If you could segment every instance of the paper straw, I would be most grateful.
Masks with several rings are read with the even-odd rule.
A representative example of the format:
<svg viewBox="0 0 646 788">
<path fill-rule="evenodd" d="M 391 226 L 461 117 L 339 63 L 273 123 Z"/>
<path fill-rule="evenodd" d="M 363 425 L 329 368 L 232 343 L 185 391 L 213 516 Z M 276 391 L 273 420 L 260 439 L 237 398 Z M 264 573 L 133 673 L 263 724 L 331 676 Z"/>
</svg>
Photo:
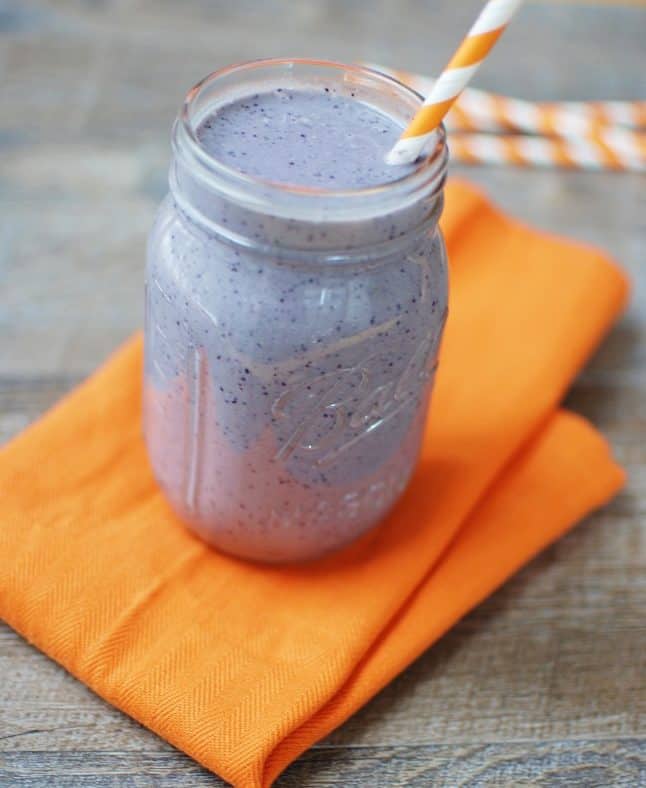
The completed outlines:
<svg viewBox="0 0 646 788">
<path fill-rule="evenodd" d="M 489 0 L 484 7 L 467 35 L 458 48 L 426 98 L 423 105 L 386 158 L 388 164 L 403 164 L 412 162 L 420 156 L 427 141 L 454 103 L 456 99 L 477 70 L 506 27 L 522 0 Z"/>
<path fill-rule="evenodd" d="M 457 133 L 451 136 L 449 142 L 452 160 L 468 164 L 491 164 L 533 167 L 555 167 L 585 170 L 610 170 L 628 172 L 646 172 L 646 133 L 642 133 L 607 127 L 591 138 L 568 138 L 527 136 L 510 134 L 500 135 Z"/>
</svg>

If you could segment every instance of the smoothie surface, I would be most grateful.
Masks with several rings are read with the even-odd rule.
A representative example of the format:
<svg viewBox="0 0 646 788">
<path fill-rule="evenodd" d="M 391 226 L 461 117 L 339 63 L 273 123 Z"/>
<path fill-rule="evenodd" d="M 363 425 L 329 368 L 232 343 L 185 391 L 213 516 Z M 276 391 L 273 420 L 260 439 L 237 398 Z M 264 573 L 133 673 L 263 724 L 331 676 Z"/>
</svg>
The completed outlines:
<svg viewBox="0 0 646 788">
<path fill-rule="evenodd" d="M 401 133 L 402 127 L 395 119 L 360 100 L 333 92 L 332 88 L 304 90 L 277 88 L 271 91 L 253 94 L 220 107 L 204 119 L 196 131 L 198 139 L 207 152 L 219 161 L 247 175 L 279 183 L 325 190 L 341 190 L 373 187 L 402 178 L 414 169 L 414 165 L 392 166 L 386 164 L 384 158 Z"/>
</svg>

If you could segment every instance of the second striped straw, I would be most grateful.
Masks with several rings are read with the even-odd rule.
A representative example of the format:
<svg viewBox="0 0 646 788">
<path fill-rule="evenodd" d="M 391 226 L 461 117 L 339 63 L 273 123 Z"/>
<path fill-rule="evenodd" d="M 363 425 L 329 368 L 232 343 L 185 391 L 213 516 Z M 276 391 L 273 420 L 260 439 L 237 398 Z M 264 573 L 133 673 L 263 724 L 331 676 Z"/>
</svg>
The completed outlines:
<svg viewBox="0 0 646 788">
<path fill-rule="evenodd" d="M 387 163 L 395 165 L 413 162 L 421 155 L 427 142 L 457 98 L 479 67 L 506 27 L 523 0 L 489 0 L 484 7 L 468 33 L 437 80 L 422 106 L 386 158 Z"/>
</svg>

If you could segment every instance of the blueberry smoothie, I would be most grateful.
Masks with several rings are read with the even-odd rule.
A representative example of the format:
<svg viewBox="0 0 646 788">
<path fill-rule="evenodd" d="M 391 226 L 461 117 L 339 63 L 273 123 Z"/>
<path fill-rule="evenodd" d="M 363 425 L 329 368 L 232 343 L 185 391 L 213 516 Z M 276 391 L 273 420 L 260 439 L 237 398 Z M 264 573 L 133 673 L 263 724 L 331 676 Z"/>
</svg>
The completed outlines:
<svg viewBox="0 0 646 788">
<path fill-rule="evenodd" d="M 215 158 L 247 175 L 284 184 L 327 190 L 356 189 L 382 185 L 400 178 L 412 170 L 413 166 L 389 166 L 383 160 L 403 129 L 394 119 L 351 97 L 345 97 L 327 86 L 317 91 L 278 87 L 273 90 L 248 96 L 226 105 L 205 119 L 197 129 L 197 136 L 204 149 Z"/>
<path fill-rule="evenodd" d="M 441 136 L 428 162 L 406 167 L 391 167 L 383 162 L 419 99 L 397 83 L 363 69 L 302 61 L 263 61 L 213 75 L 192 91 L 174 130 L 174 155 L 170 177 L 171 192 L 161 207 L 149 241 L 147 270 L 144 411 L 146 440 L 153 469 L 171 505 L 188 526 L 219 549 L 246 558 L 273 562 L 314 559 L 351 541 L 383 519 L 406 487 L 419 452 L 447 306 L 447 274 L 443 243 L 438 228 L 447 153 Z"/>
</svg>

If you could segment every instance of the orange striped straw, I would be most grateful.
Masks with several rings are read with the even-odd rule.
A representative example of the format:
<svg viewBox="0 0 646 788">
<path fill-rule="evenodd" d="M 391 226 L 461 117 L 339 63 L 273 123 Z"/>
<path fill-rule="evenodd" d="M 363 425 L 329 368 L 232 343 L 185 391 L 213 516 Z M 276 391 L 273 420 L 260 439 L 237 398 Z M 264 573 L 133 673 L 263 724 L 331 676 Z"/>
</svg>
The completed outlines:
<svg viewBox="0 0 646 788">
<path fill-rule="evenodd" d="M 457 133 L 450 136 L 450 147 L 453 160 L 469 164 L 490 164 L 541 167 L 558 167 L 585 170 L 607 170 L 631 172 L 646 172 L 646 134 L 616 127 L 604 127 L 592 136 L 579 138 L 567 137 L 542 137 L 511 134 L 493 135 L 487 134 Z"/>
<path fill-rule="evenodd" d="M 464 88 L 478 69 L 506 27 L 523 0 L 489 0 L 484 7 L 470 30 L 435 83 L 420 109 L 386 158 L 387 163 L 395 165 L 413 162 L 422 154 L 425 145 Z"/>
</svg>

